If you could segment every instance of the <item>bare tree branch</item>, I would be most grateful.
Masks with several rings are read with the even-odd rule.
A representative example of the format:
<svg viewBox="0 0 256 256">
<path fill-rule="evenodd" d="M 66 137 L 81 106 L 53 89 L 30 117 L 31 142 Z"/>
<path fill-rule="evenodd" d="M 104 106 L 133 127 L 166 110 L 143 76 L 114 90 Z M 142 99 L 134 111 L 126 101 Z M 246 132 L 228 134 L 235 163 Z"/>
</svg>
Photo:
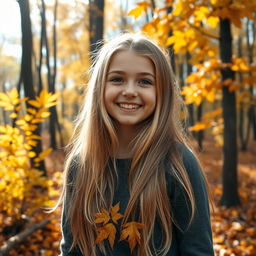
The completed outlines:
<svg viewBox="0 0 256 256">
<path fill-rule="evenodd" d="M 22 242 L 29 236 L 34 232 L 39 229 L 43 228 L 45 226 L 50 223 L 50 219 L 45 219 L 47 220 L 43 220 L 42 222 L 31 225 L 26 229 L 20 233 L 10 238 L 0 249 L 0 256 L 5 256 L 9 255 L 8 252 Z"/>
</svg>

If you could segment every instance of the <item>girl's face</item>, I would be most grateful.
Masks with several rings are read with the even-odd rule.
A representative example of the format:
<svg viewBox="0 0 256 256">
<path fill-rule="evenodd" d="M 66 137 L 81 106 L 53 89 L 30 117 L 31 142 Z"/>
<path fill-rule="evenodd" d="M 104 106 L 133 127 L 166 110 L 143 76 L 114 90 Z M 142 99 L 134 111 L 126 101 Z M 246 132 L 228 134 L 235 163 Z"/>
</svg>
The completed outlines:
<svg viewBox="0 0 256 256">
<path fill-rule="evenodd" d="M 107 73 L 104 96 L 105 106 L 108 113 L 117 123 L 118 126 L 127 129 L 140 123 L 149 117 L 154 112 L 156 105 L 156 82 L 154 65 L 150 59 L 131 50 L 123 50 L 114 54 L 110 63 Z"/>
</svg>

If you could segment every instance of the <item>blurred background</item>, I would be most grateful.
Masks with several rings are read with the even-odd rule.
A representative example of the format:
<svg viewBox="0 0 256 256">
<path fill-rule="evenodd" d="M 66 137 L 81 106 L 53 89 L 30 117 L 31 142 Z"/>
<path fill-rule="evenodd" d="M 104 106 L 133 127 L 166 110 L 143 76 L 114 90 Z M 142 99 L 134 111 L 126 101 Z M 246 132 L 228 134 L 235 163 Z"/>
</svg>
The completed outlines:
<svg viewBox="0 0 256 256">
<path fill-rule="evenodd" d="M 210 184 L 210 193 L 213 199 L 212 226 L 215 252 L 217 256 L 256 256 L 256 65 L 255 61 L 256 15 L 256 0 L 150 0 L 146 1 L 126 0 L 0 0 L 0 198 L 0 255 L 53 256 L 58 255 L 61 236 L 60 227 L 60 208 L 50 214 L 45 212 L 46 208 L 54 205 L 60 194 L 65 149 L 73 130 L 73 123 L 82 104 L 92 55 L 106 41 L 124 32 L 133 32 L 144 33 L 156 40 L 169 52 L 169 59 L 173 69 L 188 111 L 182 111 L 180 115 L 192 140 Z"/>
</svg>

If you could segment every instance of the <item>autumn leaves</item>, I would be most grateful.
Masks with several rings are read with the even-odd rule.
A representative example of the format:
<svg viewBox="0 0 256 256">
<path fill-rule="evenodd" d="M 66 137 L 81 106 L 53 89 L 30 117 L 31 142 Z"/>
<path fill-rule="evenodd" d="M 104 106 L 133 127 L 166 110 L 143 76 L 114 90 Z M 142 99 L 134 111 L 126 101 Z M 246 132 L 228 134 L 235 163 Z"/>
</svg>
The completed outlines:
<svg viewBox="0 0 256 256">
<path fill-rule="evenodd" d="M 119 213 L 119 203 L 112 207 L 111 208 L 110 212 L 109 213 L 106 209 L 102 209 L 100 213 L 96 213 L 92 215 L 97 219 L 95 219 L 94 224 L 101 224 L 101 226 L 97 228 L 97 234 L 96 243 L 99 243 L 106 239 L 108 239 L 110 245 L 113 250 L 113 248 L 117 231 L 116 227 L 118 224 L 118 220 L 122 219 L 123 215 Z M 140 234 L 139 230 L 143 228 L 144 228 L 144 224 L 137 222 L 128 222 L 124 224 L 123 223 L 119 241 L 124 241 L 122 240 L 128 241 L 131 252 L 132 252 L 136 245 L 136 244 L 140 244 L 141 237 Z"/>
</svg>

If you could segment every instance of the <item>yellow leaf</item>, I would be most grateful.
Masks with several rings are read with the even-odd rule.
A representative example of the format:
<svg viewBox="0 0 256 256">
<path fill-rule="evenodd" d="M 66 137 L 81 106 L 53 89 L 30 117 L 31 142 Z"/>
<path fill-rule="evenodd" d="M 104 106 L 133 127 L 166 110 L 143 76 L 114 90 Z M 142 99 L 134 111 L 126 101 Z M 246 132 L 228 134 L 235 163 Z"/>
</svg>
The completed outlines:
<svg viewBox="0 0 256 256">
<path fill-rule="evenodd" d="M 49 154 L 52 152 L 52 148 L 49 148 L 45 150 L 39 154 L 39 158 L 42 159 L 43 159 Z"/>
<path fill-rule="evenodd" d="M 9 97 L 4 93 L 0 92 L 0 101 L 3 101 L 8 102 L 9 101 Z"/>
<path fill-rule="evenodd" d="M 40 108 L 41 106 L 41 105 L 38 101 L 34 100 L 29 100 L 28 103 L 33 106 L 37 108 Z"/>
<path fill-rule="evenodd" d="M 134 16 L 135 20 L 136 19 L 142 15 L 142 14 L 145 10 L 146 9 L 142 6 L 137 6 L 137 7 L 128 12 L 128 14 L 126 15 L 130 16 Z"/>
<path fill-rule="evenodd" d="M 27 108 L 27 112 L 33 115 L 35 115 L 37 111 L 33 108 Z"/>
<path fill-rule="evenodd" d="M 15 105 L 19 103 L 19 96 L 18 92 L 16 88 L 13 88 L 11 91 L 7 92 L 7 94 L 9 97 L 12 103 Z"/>
<path fill-rule="evenodd" d="M 148 23 L 144 25 L 142 29 L 143 31 L 149 34 L 155 33 L 156 32 L 156 28 L 154 27 L 152 23 Z"/>
<path fill-rule="evenodd" d="M 169 36 L 171 37 L 168 37 L 166 42 L 166 46 L 169 46 L 175 42 L 175 37 L 173 36 Z"/>
<path fill-rule="evenodd" d="M 18 120 L 15 122 L 16 124 L 22 126 L 20 125 L 25 125 L 27 123 L 25 121 L 20 119 L 21 120 Z"/>
<path fill-rule="evenodd" d="M 43 122 L 43 119 L 35 118 L 37 119 L 32 119 L 31 123 L 33 124 Z"/>
<path fill-rule="evenodd" d="M 57 100 L 58 96 L 57 94 L 52 94 L 50 95 L 48 100 L 51 102 L 53 102 Z"/>
<path fill-rule="evenodd" d="M 9 117 L 13 119 L 17 117 L 17 114 L 14 112 L 10 114 Z"/>
<path fill-rule="evenodd" d="M 24 120 L 28 122 L 32 120 L 33 117 L 31 115 L 27 114 L 24 116 Z"/>
<path fill-rule="evenodd" d="M 29 157 L 32 158 L 36 156 L 36 153 L 32 151 L 31 150 L 28 154 Z"/>
<path fill-rule="evenodd" d="M 37 145 L 37 141 L 29 140 L 27 142 L 28 145 L 35 146 Z"/>
<path fill-rule="evenodd" d="M 0 131 L 1 133 L 5 133 L 6 132 L 6 128 L 4 126 L 0 126 Z"/>
<path fill-rule="evenodd" d="M 215 98 L 215 91 L 212 89 L 210 92 L 209 90 L 207 94 L 206 92 L 206 99 L 210 102 L 214 102 Z"/>
<path fill-rule="evenodd" d="M 211 127 L 210 123 L 211 125 L 210 121 L 206 120 L 208 121 L 204 121 L 198 122 L 194 125 L 189 128 L 190 131 L 198 131 L 207 129 Z"/>
<path fill-rule="evenodd" d="M 22 108 L 20 107 L 22 106 L 18 105 L 15 107 L 15 111 L 19 112 L 18 111 Z"/>
<path fill-rule="evenodd" d="M 41 117 L 44 118 L 46 118 L 50 116 L 52 114 L 49 112 L 43 112 L 42 114 L 41 112 Z"/>
<path fill-rule="evenodd" d="M 212 28 L 216 28 L 219 23 L 219 17 L 209 16 L 211 17 L 207 18 L 206 23 L 207 24 L 211 26 Z"/>
<path fill-rule="evenodd" d="M 28 137 L 30 138 L 28 139 L 36 139 L 40 140 L 42 138 L 40 136 L 36 135 L 32 135 Z"/>
</svg>

